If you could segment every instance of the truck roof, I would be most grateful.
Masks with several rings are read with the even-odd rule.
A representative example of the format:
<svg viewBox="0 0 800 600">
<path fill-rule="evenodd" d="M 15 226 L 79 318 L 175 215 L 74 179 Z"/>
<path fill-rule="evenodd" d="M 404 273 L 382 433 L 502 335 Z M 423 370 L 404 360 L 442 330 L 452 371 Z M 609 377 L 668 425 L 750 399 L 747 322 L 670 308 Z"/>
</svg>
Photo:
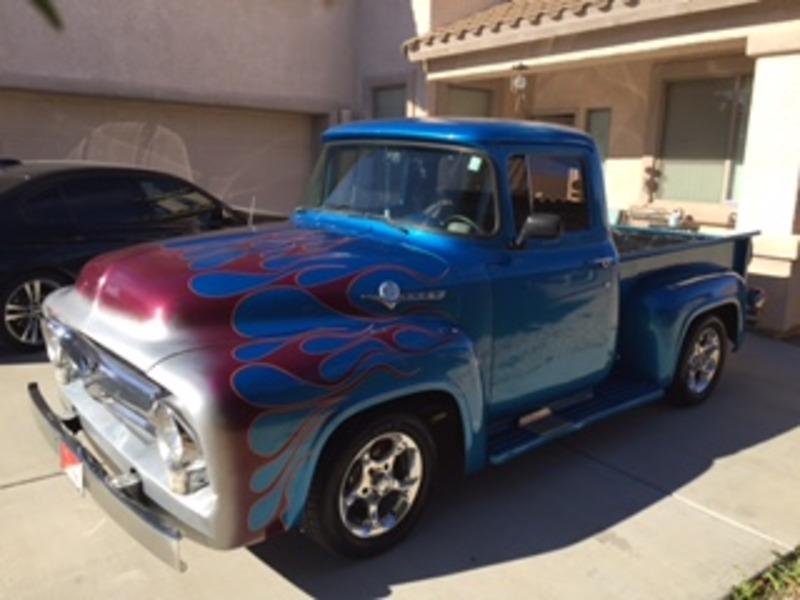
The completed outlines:
<svg viewBox="0 0 800 600">
<path fill-rule="evenodd" d="M 357 121 L 331 128 L 323 134 L 323 140 L 327 142 L 362 139 L 385 139 L 476 146 L 481 146 L 493 143 L 576 143 L 584 145 L 592 145 L 592 139 L 585 133 L 573 128 L 552 124 L 531 121 L 496 119 L 448 118 L 415 118 L 411 119 Z"/>
</svg>

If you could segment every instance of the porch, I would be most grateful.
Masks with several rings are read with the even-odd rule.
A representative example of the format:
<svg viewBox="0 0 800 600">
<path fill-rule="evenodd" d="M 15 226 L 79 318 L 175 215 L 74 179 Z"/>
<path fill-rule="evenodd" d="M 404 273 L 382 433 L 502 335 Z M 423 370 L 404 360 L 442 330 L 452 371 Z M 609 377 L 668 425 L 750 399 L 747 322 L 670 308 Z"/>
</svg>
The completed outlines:
<svg viewBox="0 0 800 600">
<path fill-rule="evenodd" d="M 770 298 L 760 326 L 779 335 L 800 328 L 800 216 L 798 186 L 800 163 L 800 3 L 789 0 L 655 0 L 556 2 L 514 0 L 497 4 L 405 44 L 408 59 L 422 64 L 426 73 L 426 110 L 433 115 L 488 116 L 549 121 L 584 129 L 593 135 L 604 157 L 609 212 L 613 220 L 626 213 L 633 220 L 680 210 L 684 222 L 708 231 L 759 230 L 751 272 L 752 284 L 766 288 Z"/>
</svg>

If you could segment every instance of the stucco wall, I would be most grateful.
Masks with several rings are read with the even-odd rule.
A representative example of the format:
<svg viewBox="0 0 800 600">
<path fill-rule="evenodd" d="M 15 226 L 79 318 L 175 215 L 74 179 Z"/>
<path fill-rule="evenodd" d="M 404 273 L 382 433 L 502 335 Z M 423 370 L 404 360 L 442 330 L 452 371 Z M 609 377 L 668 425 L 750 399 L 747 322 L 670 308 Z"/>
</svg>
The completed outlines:
<svg viewBox="0 0 800 600">
<path fill-rule="evenodd" d="M 405 84 L 408 98 L 407 111 L 409 115 L 419 114 L 419 109 L 425 105 L 423 72 L 419 64 L 410 64 L 402 49 L 403 42 L 419 33 L 417 19 L 426 12 L 426 7 L 418 7 L 420 12 L 416 13 L 410 0 L 358 0 L 356 10 L 356 37 L 358 51 L 356 55 L 356 117 L 370 117 L 372 86 Z"/>
<path fill-rule="evenodd" d="M 356 68 L 354 0 L 241 0 L 220 2 L 209 0 L 138 0 L 134 2 L 88 2 L 77 0 L 62 0 L 56 3 L 67 26 L 56 34 L 25 2 L 2 2 L 0 6 L 0 87 L 9 87 L 244 106 L 324 113 L 352 102 Z"/>
</svg>

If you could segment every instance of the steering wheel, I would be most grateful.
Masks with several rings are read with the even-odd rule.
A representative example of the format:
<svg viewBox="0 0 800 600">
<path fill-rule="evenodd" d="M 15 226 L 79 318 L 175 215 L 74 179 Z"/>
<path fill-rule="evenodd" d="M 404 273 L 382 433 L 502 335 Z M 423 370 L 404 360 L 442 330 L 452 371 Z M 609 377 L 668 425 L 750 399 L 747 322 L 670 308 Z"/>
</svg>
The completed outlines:
<svg viewBox="0 0 800 600">
<path fill-rule="evenodd" d="M 422 211 L 425 216 L 430 219 L 437 220 L 441 220 L 441 213 L 446 209 L 453 209 L 454 205 L 453 201 L 447 198 L 443 198 L 436 201 L 427 207 Z"/>
<path fill-rule="evenodd" d="M 470 227 L 473 232 L 477 233 L 481 231 L 481 228 L 473 221 L 469 218 L 463 215 L 459 214 L 451 215 L 445 219 L 445 228 L 447 229 L 450 223 L 462 223 Z"/>
</svg>

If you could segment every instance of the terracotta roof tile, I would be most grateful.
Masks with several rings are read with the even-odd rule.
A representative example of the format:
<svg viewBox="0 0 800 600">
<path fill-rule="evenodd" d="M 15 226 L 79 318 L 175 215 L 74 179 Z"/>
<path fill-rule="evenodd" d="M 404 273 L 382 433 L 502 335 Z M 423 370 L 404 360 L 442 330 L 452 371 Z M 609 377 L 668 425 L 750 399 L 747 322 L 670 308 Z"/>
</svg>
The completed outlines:
<svg viewBox="0 0 800 600">
<path fill-rule="evenodd" d="M 526 22 L 538 26 L 544 19 L 559 20 L 568 12 L 582 17 L 590 8 L 608 11 L 615 3 L 631 5 L 639 4 L 636 0 L 508 0 L 435 29 L 409 41 L 404 45 L 407 50 L 415 50 L 422 45 L 429 45 L 435 42 L 446 42 L 454 39 L 463 39 L 469 35 L 480 35 L 486 31 L 495 33 L 504 27 L 515 28 Z"/>
</svg>

